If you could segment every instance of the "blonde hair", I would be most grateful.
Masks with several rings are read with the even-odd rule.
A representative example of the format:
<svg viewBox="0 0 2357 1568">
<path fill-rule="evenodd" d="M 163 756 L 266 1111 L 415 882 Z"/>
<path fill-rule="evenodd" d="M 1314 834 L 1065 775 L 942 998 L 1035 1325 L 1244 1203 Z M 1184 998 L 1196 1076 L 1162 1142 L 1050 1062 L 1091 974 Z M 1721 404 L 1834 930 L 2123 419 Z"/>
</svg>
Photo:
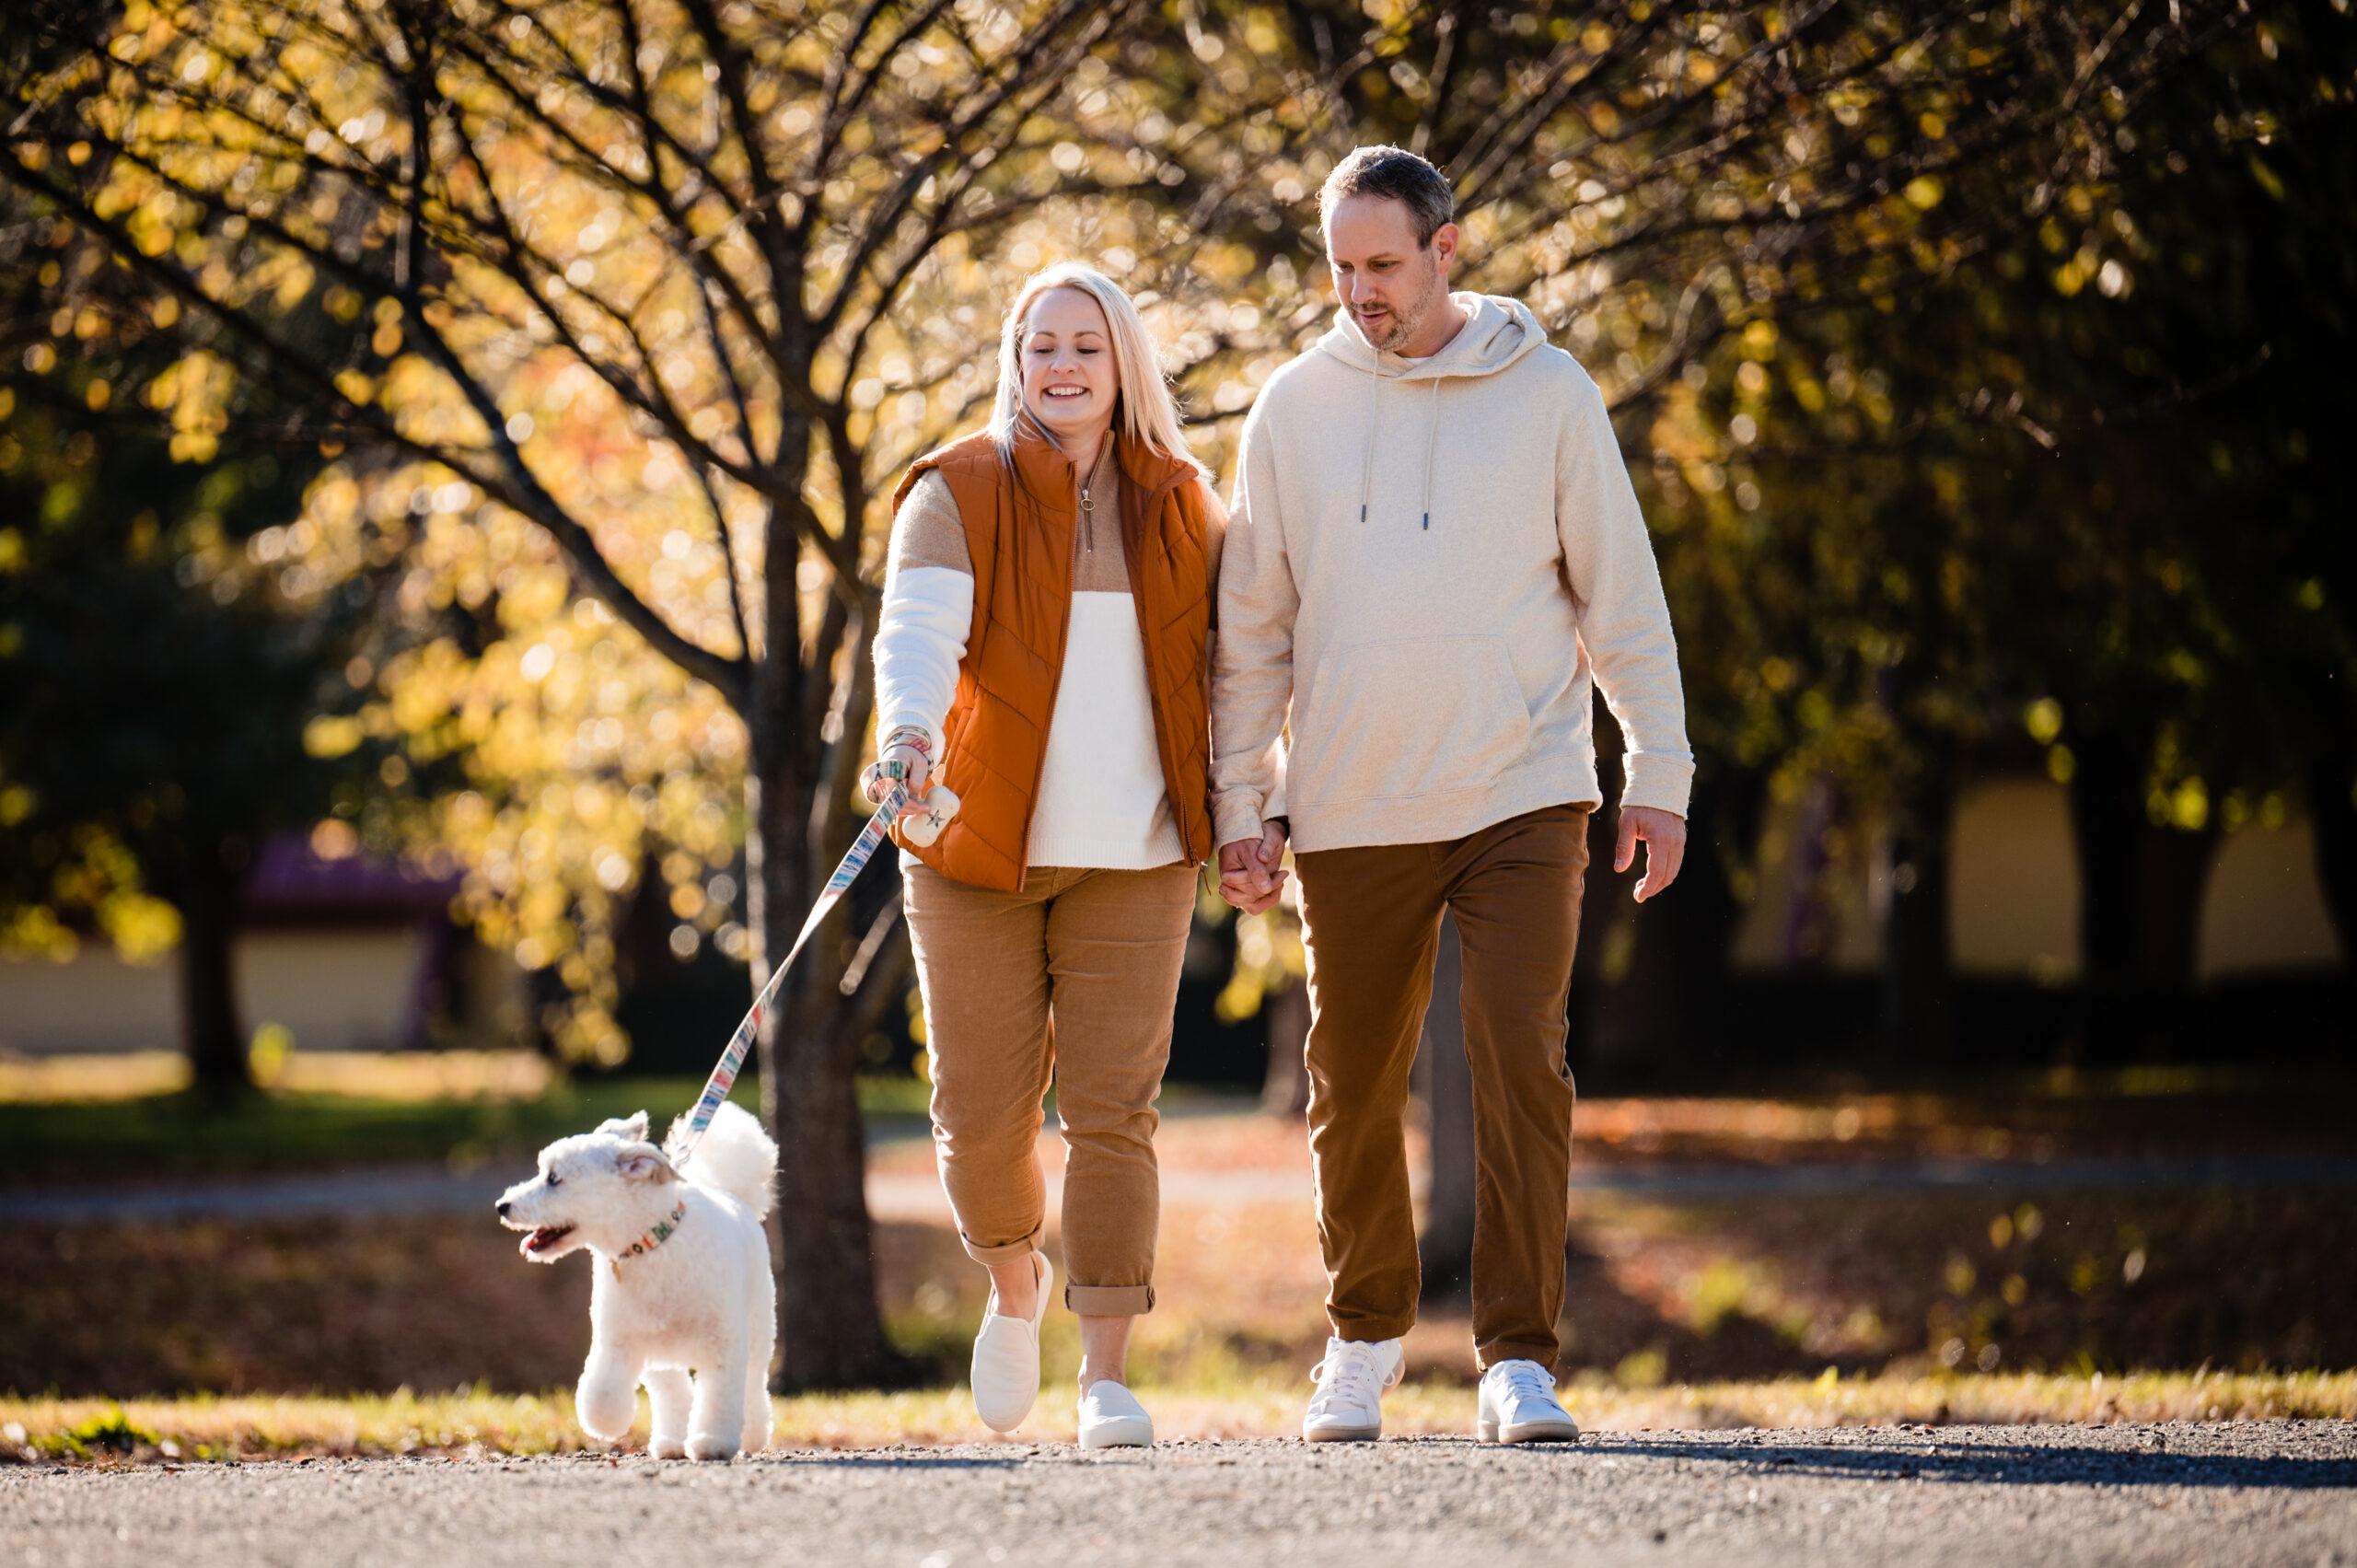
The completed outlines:
<svg viewBox="0 0 2357 1568">
<path fill-rule="evenodd" d="M 1100 306 L 1109 326 L 1115 360 L 1119 398 L 1117 422 L 1120 433 L 1137 444 L 1192 466 L 1207 477 L 1209 472 L 1186 444 L 1175 399 L 1159 367 L 1155 346 L 1128 294 L 1107 275 L 1082 263 L 1067 261 L 1048 266 L 1026 279 L 1006 316 L 1002 336 L 997 389 L 989 429 L 1002 458 L 1010 460 L 1017 426 L 1027 413 L 1022 396 L 1022 346 L 1032 309 L 1041 297 L 1055 288 L 1069 287 L 1086 294 Z"/>
</svg>

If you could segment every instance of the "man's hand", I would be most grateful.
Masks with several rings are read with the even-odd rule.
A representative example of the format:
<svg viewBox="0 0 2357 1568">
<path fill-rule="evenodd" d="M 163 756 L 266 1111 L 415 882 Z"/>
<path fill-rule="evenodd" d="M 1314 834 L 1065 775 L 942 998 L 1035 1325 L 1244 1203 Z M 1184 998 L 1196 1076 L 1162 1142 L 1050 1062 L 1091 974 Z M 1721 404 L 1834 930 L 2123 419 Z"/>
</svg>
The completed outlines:
<svg viewBox="0 0 2357 1568">
<path fill-rule="evenodd" d="M 1682 864 L 1688 827 L 1684 818 L 1660 808 L 1629 806 L 1620 809 L 1614 870 L 1625 874 L 1633 863 L 1638 842 L 1642 839 L 1648 844 L 1645 871 L 1634 891 L 1636 901 L 1643 902 L 1666 889 L 1676 877 Z"/>
<path fill-rule="evenodd" d="M 1288 874 L 1281 865 L 1286 838 L 1285 825 L 1273 821 L 1265 823 L 1260 840 L 1239 840 L 1220 847 L 1221 895 L 1244 914 L 1260 914 L 1277 902 Z"/>
</svg>

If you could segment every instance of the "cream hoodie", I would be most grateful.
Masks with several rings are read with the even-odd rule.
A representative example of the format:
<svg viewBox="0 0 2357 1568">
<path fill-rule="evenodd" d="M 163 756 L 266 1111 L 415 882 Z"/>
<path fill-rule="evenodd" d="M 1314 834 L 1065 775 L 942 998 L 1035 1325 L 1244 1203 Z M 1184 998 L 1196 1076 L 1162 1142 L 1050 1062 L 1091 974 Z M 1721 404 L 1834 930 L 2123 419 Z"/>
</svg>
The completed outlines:
<svg viewBox="0 0 2357 1568">
<path fill-rule="evenodd" d="M 1221 578 L 1213 698 L 1215 835 L 1222 844 L 1256 837 L 1280 782 L 1271 742 L 1285 732 L 1282 803 L 1299 850 L 1447 841 L 1545 805 L 1601 802 L 1591 731 L 1591 682 L 1600 687 L 1629 743 L 1624 802 L 1685 813 L 1692 773 L 1674 639 L 1650 541 L 1598 389 L 1571 355 L 1549 344 L 1529 309 L 1510 298 L 1455 294 L 1470 319 L 1442 353 L 1418 362 L 1372 349 L 1346 319 L 1267 383 L 1245 425 Z"/>
</svg>

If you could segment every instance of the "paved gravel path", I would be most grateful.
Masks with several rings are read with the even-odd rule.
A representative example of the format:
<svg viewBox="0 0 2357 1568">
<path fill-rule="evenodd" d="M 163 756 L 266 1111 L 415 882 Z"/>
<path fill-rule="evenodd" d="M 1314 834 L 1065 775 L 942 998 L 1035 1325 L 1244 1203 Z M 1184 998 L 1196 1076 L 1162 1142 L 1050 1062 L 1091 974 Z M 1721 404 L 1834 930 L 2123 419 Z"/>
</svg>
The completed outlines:
<svg viewBox="0 0 2357 1568">
<path fill-rule="evenodd" d="M 1700 1164 L 1660 1166 L 1574 1165 L 1572 1191 L 1688 1201 L 1844 1194 L 1865 1191 L 2129 1190 L 2165 1187 L 2357 1187 L 2357 1158 L 2295 1156 L 2217 1158 L 2004 1160 L 1954 1159 L 1768 1165 Z M 464 1175 L 429 1165 L 129 1186 L 0 1191 L 0 1222 L 69 1224 L 160 1223 L 201 1218 L 255 1219 L 387 1214 L 468 1213 L 488 1209 L 506 1185 L 531 1174 L 528 1160 Z M 1215 1170 L 1164 1170 L 1165 1202 L 1202 1207 L 1306 1201 L 1309 1190 L 1306 1172 L 1260 1169 Z M 949 1224 L 950 1212 L 937 1178 L 929 1172 L 878 1171 L 867 1177 L 870 1214 L 889 1221 Z M 1062 1179 L 1048 1171 L 1049 1204 L 1054 1208 Z"/>
<path fill-rule="evenodd" d="M 343 1461 L 115 1470 L 0 1469 L 0 1565 L 253 1565 L 643 1564 L 649 1568 L 818 1563 L 970 1568 L 988 1563 L 1244 1568 L 1268 1562 L 1357 1568 L 1617 1563 L 1798 1564 L 1950 1562 L 2020 1564 L 2189 1563 L 2357 1568 L 2357 1423 L 2316 1422 L 2149 1426 L 1900 1429 L 1594 1435 L 1571 1447 L 1509 1449 L 1428 1437 L 1311 1449 L 1294 1442 L 1190 1443 L 1093 1455 L 1056 1445 L 773 1455 L 727 1467 L 583 1458 L 508 1461 Z"/>
</svg>

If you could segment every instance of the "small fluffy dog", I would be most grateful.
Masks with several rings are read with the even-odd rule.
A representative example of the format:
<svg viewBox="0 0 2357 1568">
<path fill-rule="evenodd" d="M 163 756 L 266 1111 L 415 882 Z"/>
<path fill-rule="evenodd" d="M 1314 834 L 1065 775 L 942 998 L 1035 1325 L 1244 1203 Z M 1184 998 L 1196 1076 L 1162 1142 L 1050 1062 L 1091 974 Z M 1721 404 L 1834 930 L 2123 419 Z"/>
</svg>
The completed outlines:
<svg viewBox="0 0 2357 1568">
<path fill-rule="evenodd" d="M 778 1152 L 756 1119 L 737 1105 L 724 1103 L 683 1168 L 647 1140 L 647 1114 L 608 1121 L 594 1132 L 556 1141 L 540 1154 L 538 1177 L 510 1188 L 495 1206 L 502 1225 L 528 1233 L 518 1249 L 525 1259 L 546 1263 L 585 1248 L 593 1256 L 592 1343 L 577 1389 L 577 1412 L 585 1431 L 606 1443 L 621 1441 L 633 1423 L 639 1385 L 650 1392 L 654 1457 L 723 1460 L 768 1446 L 773 1419 L 765 1384 L 774 1340 L 774 1290 L 762 1220 L 772 1205 Z M 671 1129 L 674 1148 L 686 1119 Z"/>
</svg>

